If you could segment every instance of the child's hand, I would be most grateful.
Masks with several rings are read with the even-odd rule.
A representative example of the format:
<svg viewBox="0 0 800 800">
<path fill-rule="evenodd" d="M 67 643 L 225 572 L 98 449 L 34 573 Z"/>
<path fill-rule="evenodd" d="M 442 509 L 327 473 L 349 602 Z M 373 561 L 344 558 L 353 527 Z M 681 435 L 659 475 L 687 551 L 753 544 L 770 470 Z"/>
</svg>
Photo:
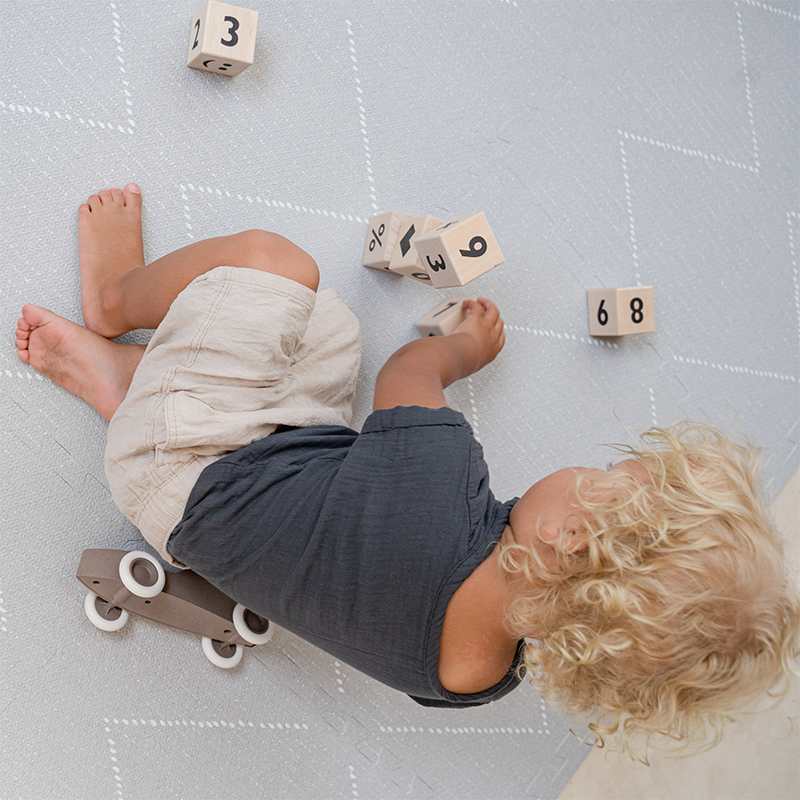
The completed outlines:
<svg viewBox="0 0 800 800">
<path fill-rule="evenodd" d="M 456 329 L 451 335 L 466 334 L 470 336 L 478 346 L 477 350 L 479 362 L 473 372 L 478 371 L 495 359 L 505 344 L 504 324 L 496 305 L 486 298 L 480 297 L 475 300 L 465 300 L 462 305 L 468 309 L 468 316 Z"/>
</svg>

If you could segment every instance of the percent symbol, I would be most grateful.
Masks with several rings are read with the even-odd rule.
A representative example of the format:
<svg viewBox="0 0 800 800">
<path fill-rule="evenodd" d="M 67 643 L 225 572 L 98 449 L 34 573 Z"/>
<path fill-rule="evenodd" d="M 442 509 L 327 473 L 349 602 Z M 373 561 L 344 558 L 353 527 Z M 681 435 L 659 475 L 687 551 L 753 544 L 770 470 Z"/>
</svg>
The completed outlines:
<svg viewBox="0 0 800 800">
<path fill-rule="evenodd" d="M 372 230 L 373 238 L 369 245 L 369 250 L 370 252 L 374 251 L 375 244 L 381 245 L 382 243 L 379 237 L 383 235 L 385 231 L 385 224 L 381 224 L 378 229 L 377 234 L 373 228 Z"/>
</svg>

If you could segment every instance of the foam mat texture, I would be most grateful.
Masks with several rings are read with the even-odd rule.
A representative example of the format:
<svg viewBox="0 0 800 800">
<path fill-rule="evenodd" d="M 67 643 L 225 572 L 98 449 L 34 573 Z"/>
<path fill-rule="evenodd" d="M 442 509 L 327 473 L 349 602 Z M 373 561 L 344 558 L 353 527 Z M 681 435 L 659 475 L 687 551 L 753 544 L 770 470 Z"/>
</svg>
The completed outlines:
<svg viewBox="0 0 800 800">
<path fill-rule="evenodd" d="M 261 14 L 254 66 L 232 79 L 185 68 L 191 17 L 201 0 L 86 0 L 80 3 L 6 0 L 0 90 L 0 230 L 3 246 L 0 310 L 7 326 L 0 354 L 0 797 L 5 798 L 555 798 L 585 755 L 585 725 L 545 706 L 527 685 L 489 708 L 459 712 L 424 709 L 283 631 L 228 673 L 206 662 L 196 637 L 137 618 L 119 633 L 103 634 L 87 621 L 75 569 L 84 547 L 142 548 L 142 541 L 111 501 L 101 465 L 106 424 L 90 407 L 16 360 L 12 328 L 23 302 L 35 302 L 81 322 L 76 207 L 97 188 L 137 181 L 143 187 L 145 252 L 149 260 L 197 239 L 256 227 L 279 231 L 309 251 L 321 265 L 322 287 L 334 286 L 363 322 L 365 349 L 354 425 L 364 423 L 377 370 L 392 351 L 415 336 L 414 322 L 444 298 L 444 292 L 359 265 L 371 215 L 392 209 L 444 218 L 484 210 L 505 256 L 505 264 L 453 294 L 494 298 L 506 320 L 507 346 L 493 365 L 448 390 L 449 403 L 464 413 L 484 446 L 496 495 L 505 500 L 556 468 L 608 459 L 601 442 L 627 441 L 627 432 L 691 417 L 742 430 L 765 448 L 766 494 L 773 497 L 798 465 L 800 349 L 800 156 L 800 4 L 796 2 L 530 2 L 502 0 L 364 2 L 249 0 Z M 588 336 L 587 289 L 653 284 L 657 332 L 611 341 Z"/>
</svg>

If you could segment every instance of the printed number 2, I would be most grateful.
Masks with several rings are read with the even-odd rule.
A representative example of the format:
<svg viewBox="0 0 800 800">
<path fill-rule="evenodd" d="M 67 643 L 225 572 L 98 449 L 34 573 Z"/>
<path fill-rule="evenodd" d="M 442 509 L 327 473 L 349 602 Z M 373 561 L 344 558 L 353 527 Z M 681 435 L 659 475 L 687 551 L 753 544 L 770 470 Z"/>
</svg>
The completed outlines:
<svg viewBox="0 0 800 800">
<path fill-rule="evenodd" d="M 238 29 L 240 24 L 238 20 L 231 16 L 226 16 L 223 21 L 230 23 L 230 26 L 227 33 L 230 35 L 230 39 L 226 40 L 224 38 L 220 40 L 223 45 L 231 47 L 235 46 L 238 42 L 239 37 L 236 32 Z"/>
<path fill-rule="evenodd" d="M 199 36 L 201 24 L 199 19 L 195 21 L 195 37 L 194 42 L 192 46 L 192 50 L 198 46 L 199 42 Z"/>
</svg>

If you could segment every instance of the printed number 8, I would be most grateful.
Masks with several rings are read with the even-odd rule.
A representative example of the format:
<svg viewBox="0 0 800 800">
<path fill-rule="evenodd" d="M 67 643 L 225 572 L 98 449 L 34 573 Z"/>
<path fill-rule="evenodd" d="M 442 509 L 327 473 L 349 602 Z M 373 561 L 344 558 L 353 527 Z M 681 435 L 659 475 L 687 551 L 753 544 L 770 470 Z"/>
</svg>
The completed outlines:
<svg viewBox="0 0 800 800">
<path fill-rule="evenodd" d="M 642 322 L 644 318 L 643 310 L 643 302 L 641 298 L 635 297 L 630 301 L 630 308 L 632 312 L 631 319 L 633 323 L 638 324 Z"/>
</svg>

